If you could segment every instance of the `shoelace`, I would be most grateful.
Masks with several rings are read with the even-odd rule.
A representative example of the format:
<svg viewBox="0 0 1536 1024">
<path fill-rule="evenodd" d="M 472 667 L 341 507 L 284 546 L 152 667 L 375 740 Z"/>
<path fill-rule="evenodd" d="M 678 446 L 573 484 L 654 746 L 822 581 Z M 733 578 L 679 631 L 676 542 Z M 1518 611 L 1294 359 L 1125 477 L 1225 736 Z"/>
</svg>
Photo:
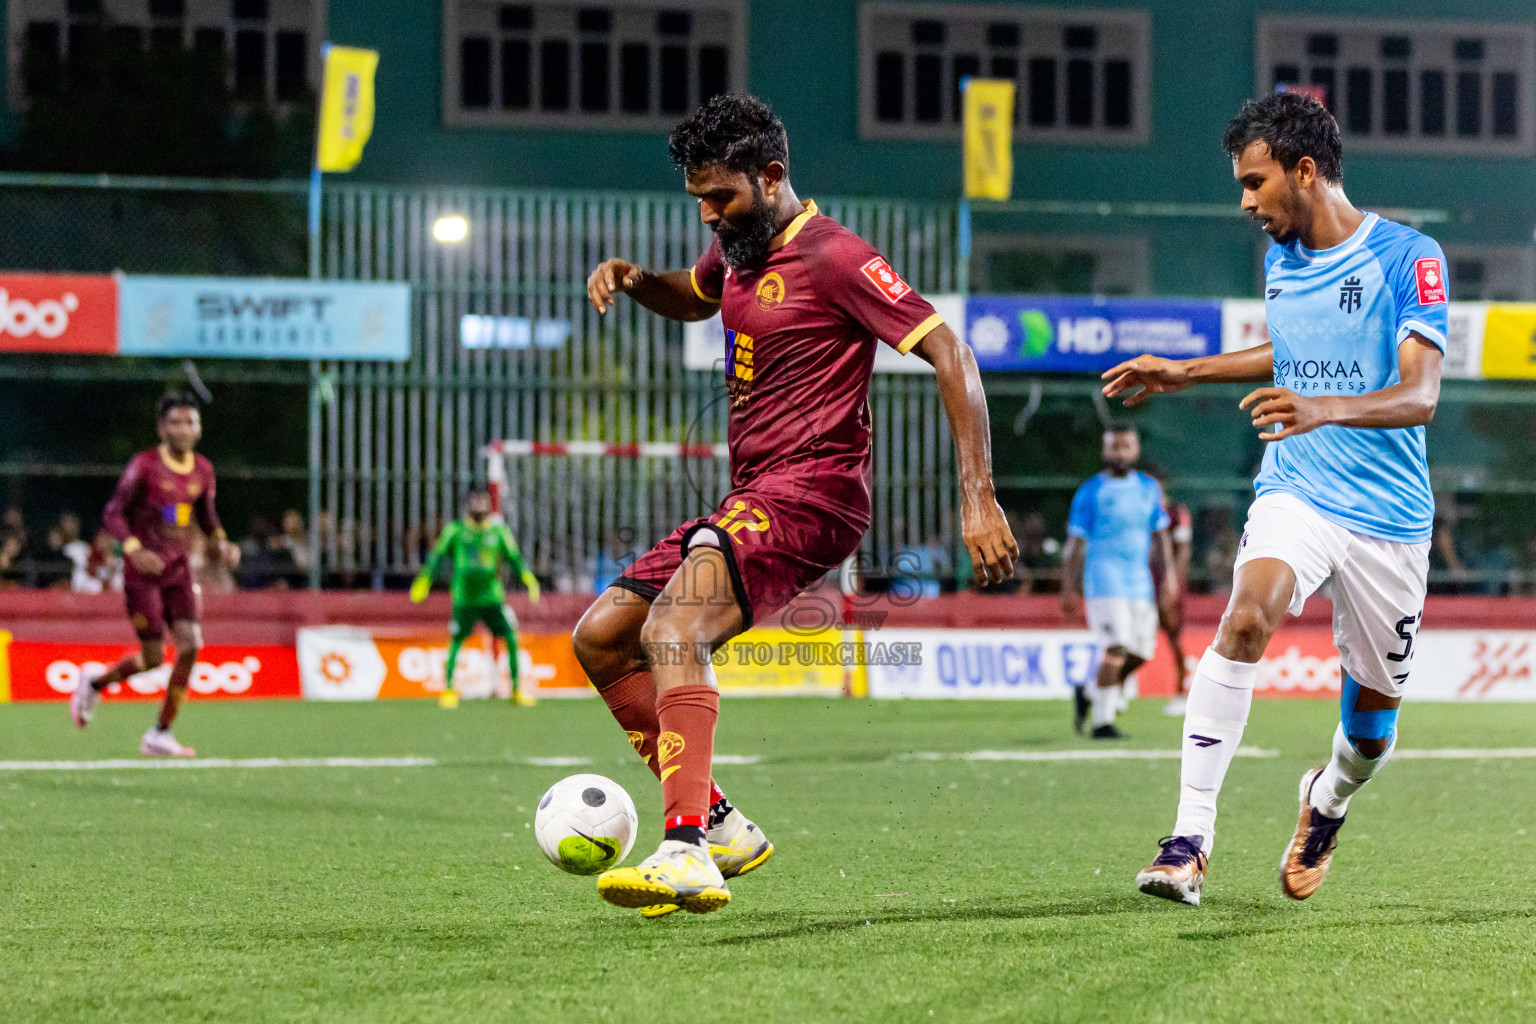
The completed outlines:
<svg viewBox="0 0 1536 1024">
<path fill-rule="evenodd" d="M 1313 867 L 1332 847 L 1334 839 L 1344 820 L 1327 818 L 1314 809 L 1311 815 L 1307 838 L 1300 857 L 1301 863 L 1308 868 Z"/>
<path fill-rule="evenodd" d="M 1181 836 L 1168 836 L 1158 841 L 1160 852 L 1153 862 L 1153 866 L 1183 866 L 1193 858 L 1197 864 L 1202 853 L 1191 839 Z"/>
</svg>

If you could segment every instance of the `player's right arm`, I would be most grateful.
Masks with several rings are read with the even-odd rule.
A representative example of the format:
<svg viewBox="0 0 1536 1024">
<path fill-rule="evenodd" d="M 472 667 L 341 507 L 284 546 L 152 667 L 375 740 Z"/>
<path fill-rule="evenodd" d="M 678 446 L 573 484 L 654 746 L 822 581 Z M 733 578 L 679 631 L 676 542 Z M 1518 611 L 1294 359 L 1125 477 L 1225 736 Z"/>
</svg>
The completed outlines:
<svg viewBox="0 0 1536 1024">
<path fill-rule="evenodd" d="M 128 510 L 142 489 L 144 481 L 139 459 L 135 457 L 127 466 L 102 514 L 102 526 L 121 546 L 124 556 L 136 570 L 147 575 L 159 575 L 164 569 L 163 559 L 156 553 L 143 547 L 141 539 L 133 535 L 127 517 Z"/>
<path fill-rule="evenodd" d="M 1102 389 L 1104 396 L 1112 398 L 1129 393 L 1123 402 L 1127 406 L 1139 405 L 1155 394 L 1175 393 L 1200 383 L 1239 383 L 1268 382 L 1273 380 L 1273 345 L 1267 343 L 1247 350 L 1184 360 L 1176 360 L 1144 355 L 1122 363 L 1100 375 L 1107 382 Z"/>
<path fill-rule="evenodd" d="M 591 274 L 587 284 L 589 301 L 601 315 L 614 305 L 616 296 L 621 293 L 627 294 L 646 308 L 670 319 L 681 321 L 698 321 L 708 319 L 719 309 L 718 300 L 711 301 L 695 288 L 693 270 L 654 273 L 622 259 L 609 259 L 600 264 Z"/>
<path fill-rule="evenodd" d="M 456 520 L 446 525 L 430 553 L 421 571 L 413 582 L 410 591 L 410 600 L 418 603 L 424 600 L 430 591 L 432 580 L 442 559 L 448 555 L 459 533 L 459 525 Z"/>
<path fill-rule="evenodd" d="M 1068 618 L 1074 618 L 1081 612 L 1083 575 L 1085 566 L 1086 542 L 1094 511 L 1090 482 L 1077 489 L 1069 510 L 1068 538 L 1064 549 L 1061 588 L 1062 611 Z"/>
</svg>

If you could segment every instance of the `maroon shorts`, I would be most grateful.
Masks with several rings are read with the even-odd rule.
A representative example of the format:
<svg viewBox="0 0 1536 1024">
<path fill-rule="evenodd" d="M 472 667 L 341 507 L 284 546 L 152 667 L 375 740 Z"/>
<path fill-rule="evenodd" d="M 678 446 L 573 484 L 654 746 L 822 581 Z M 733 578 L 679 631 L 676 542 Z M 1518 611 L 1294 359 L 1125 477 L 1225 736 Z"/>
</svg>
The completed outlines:
<svg viewBox="0 0 1536 1024">
<path fill-rule="evenodd" d="M 724 554 L 746 629 L 785 607 L 795 596 L 835 568 L 857 549 L 868 523 L 846 514 L 805 503 L 798 489 L 779 495 L 774 489 L 748 486 L 731 491 L 713 514 L 683 524 L 646 553 L 611 584 L 653 602 L 681 565 L 689 549 L 698 545 L 700 535 L 708 531 Z"/>
<path fill-rule="evenodd" d="M 135 632 L 143 639 L 157 639 L 164 636 L 166 624 L 184 620 L 199 621 L 201 616 L 200 590 L 193 580 L 187 562 L 170 564 L 159 577 L 142 575 L 131 571 L 124 572 L 124 594 L 128 613 Z"/>
</svg>

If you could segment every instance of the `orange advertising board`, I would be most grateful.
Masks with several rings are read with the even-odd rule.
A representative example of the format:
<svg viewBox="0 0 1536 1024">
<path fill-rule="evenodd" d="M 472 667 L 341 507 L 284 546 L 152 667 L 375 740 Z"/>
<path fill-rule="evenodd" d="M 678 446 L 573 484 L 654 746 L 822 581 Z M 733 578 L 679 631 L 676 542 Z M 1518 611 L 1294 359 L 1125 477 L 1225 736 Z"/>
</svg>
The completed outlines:
<svg viewBox="0 0 1536 1024">
<path fill-rule="evenodd" d="M 344 700 L 435 697 L 443 690 L 448 642 L 444 634 L 378 634 L 363 628 L 330 626 L 298 630 L 297 644 L 300 673 L 305 699 Z M 592 693 L 584 672 L 576 661 L 568 634 L 551 635 L 520 633 L 518 654 L 521 681 L 539 696 L 586 695 Z M 454 688 L 467 699 L 503 696 L 510 691 L 505 651 L 500 651 L 493 671 L 489 637 L 478 636 L 460 649 Z"/>
</svg>

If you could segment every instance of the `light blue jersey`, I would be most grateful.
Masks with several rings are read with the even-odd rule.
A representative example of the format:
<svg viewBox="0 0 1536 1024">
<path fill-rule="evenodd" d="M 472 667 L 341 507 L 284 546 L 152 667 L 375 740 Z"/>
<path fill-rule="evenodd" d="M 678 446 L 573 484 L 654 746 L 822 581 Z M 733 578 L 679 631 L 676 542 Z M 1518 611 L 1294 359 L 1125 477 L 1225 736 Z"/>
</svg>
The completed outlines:
<svg viewBox="0 0 1536 1024">
<path fill-rule="evenodd" d="M 1170 526 L 1161 486 L 1150 476 L 1134 469 L 1122 478 L 1103 472 L 1089 479 L 1075 492 L 1069 515 L 1068 534 L 1083 539 L 1087 546 L 1083 588 L 1086 599 L 1119 598 L 1141 601 L 1154 601 L 1154 591 L 1149 561 L 1153 533 Z"/>
<path fill-rule="evenodd" d="M 1398 348 L 1412 331 L 1444 351 L 1447 326 L 1447 293 L 1443 252 L 1434 240 L 1413 229 L 1369 214 L 1348 240 L 1328 250 L 1312 251 L 1295 242 L 1270 248 L 1266 258 L 1266 319 L 1274 353 L 1274 383 L 1303 395 L 1360 395 L 1400 383 Z M 1392 542 L 1421 543 L 1432 537 L 1434 509 L 1427 464 L 1424 428 L 1367 429 L 1330 425 L 1267 445 L 1256 493 L 1285 492 L 1297 496 L 1326 518 L 1355 533 Z"/>
</svg>

